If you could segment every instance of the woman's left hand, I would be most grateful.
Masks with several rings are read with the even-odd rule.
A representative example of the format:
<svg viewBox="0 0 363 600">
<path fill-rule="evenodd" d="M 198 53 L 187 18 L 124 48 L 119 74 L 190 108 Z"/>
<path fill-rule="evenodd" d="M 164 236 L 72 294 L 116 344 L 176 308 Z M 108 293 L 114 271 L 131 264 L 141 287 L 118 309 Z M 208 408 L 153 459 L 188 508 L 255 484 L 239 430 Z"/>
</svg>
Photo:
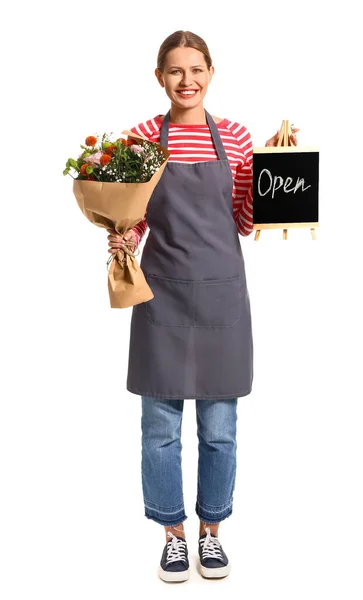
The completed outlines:
<svg viewBox="0 0 363 600">
<path fill-rule="evenodd" d="M 280 130 L 278 130 L 276 134 L 269 139 L 265 144 L 265 146 L 277 146 L 278 138 L 279 140 Z M 297 138 L 296 133 L 300 130 L 297 128 L 293 128 L 291 129 L 292 133 L 289 137 L 289 141 L 291 145 L 293 145 L 297 146 Z"/>
</svg>

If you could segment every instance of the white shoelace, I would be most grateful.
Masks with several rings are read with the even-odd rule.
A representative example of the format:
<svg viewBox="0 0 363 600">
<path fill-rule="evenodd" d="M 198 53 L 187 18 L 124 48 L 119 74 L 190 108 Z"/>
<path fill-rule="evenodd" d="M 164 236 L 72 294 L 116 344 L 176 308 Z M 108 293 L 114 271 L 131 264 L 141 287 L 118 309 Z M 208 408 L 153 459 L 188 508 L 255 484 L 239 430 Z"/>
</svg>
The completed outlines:
<svg viewBox="0 0 363 600">
<path fill-rule="evenodd" d="M 181 560 L 185 560 L 186 556 L 185 550 L 186 544 L 185 540 L 178 539 L 178 538 L 168 530 L 167 535 L 172 538 L 168 543 L 167 548 L 167 552 L 166 563 L 169 564 L 169 563 Z"/>
<path fill-rule="evenodd" d="M 207 536 L 199 541 L 202 546 L 202 559 L 209 558 L 215 558 L 223 560 L 223 556 L 220 549 L 221 544 L 217 537 L 212 537 L 211 532 L 209 527 L 206 527 L 205 530 L 207 532 Z"/>
</svg>

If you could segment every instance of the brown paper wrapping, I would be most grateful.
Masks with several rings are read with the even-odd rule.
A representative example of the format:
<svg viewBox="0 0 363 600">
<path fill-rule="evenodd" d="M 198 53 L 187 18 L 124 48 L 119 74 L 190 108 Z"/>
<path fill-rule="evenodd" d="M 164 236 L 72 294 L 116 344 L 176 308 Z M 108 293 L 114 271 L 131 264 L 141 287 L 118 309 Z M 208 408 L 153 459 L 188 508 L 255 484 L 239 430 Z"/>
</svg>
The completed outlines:
<svg viewBox="0 0 363 600">
<path fill-rule="evenodd" d="M 80 209 L 89 221 L 100 227 L 113 229 L 121 235 L 132 228 L 144 218 L 148 202 L 155 188 L 161 177 L 170 154 L 166 148 L 160 146 L 166 160 L 148 182 L 140 183 L 102 182 L 73 179 L 73 191 Z M 111 256 L 107 262 L 108 267 L 108 288 L 111 308 L 126 308 L 152 299 L 154 296 L 149 286 L 132 250 L 134 244 L 126 243 L 124 249 Z M 135 140 L 141 140 L 145 139 L 125 129 L 122 133 Z"/>
</svg>

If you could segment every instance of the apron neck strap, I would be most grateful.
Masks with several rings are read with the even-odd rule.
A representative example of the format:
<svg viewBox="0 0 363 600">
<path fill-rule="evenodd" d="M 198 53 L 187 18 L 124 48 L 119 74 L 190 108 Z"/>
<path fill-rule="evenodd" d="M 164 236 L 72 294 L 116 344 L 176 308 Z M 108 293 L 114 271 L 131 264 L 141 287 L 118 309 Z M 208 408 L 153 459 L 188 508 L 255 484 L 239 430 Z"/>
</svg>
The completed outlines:
<svg viewBox="0 0 363 600">
<path fill-rule="evenodd" d="M 209 126 L 214 145 L 218 156 L 219 160 L 228 160 L 228 158 L 216 125 L 211 115 L 205 110 L 206 119 Z M 160 138 L 160 143 L 162 147 L 168 148 L 168 138 L 170 118 L 170 108 L 163 120 L 161 129 Z"/>
</svg>

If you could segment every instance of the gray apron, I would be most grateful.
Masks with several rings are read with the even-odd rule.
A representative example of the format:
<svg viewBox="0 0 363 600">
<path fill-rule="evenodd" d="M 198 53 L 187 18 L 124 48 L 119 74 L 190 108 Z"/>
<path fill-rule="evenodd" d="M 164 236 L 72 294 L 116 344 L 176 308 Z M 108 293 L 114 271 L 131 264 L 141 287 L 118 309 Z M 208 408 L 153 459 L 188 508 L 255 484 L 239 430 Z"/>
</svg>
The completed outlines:
<svg viewBox="0 0 363 600">
<path fill-rule="evenodd" d="M 206 110 L 207 120 L 219 160 L 193 163 L 168 162 L 160 180 L 154 190 L 147 207 L 147 222 L 150 230 L 143 251 L 140 264 L 147 281 L 154 294 L 154 299 L 133 306 L 131 322 L 127 390 L 138 395 L 171 399 L 228 399 L 247 395 L 251 392 L 253 373 L 253 345 L 249 296 L 246 281 L 244 260 L 233 214 L 232 198 L 233 180 L 231 168 L 215 122 Z M 170 110 L 162 122 L 160 144 L 168 148 Z"/>
</svg>

